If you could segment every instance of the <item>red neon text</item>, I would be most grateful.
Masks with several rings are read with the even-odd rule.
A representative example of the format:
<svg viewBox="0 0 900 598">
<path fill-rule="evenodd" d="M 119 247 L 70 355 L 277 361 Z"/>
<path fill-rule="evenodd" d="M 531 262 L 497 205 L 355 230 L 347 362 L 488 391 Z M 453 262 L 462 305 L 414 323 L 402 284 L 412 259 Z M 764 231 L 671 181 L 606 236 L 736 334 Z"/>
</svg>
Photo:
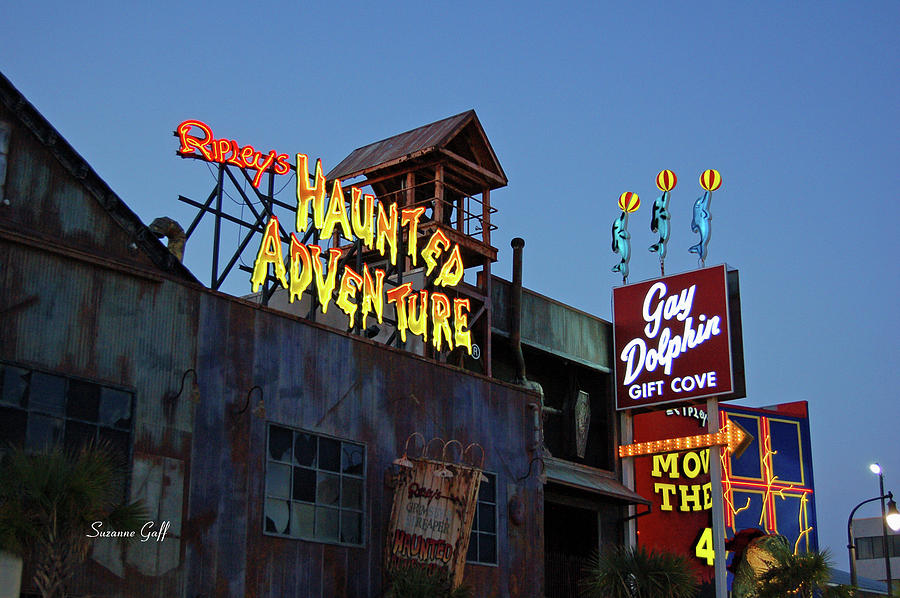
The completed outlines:
<svg viewBox="0 0 900 598">
<path fill-rule="evenodd" d="M 255 150 L 251 145 L 239 146 L 235 140 L 221 139 L 216 139 L 209 126 L 199 120 L 186 120 L 178 126 L 176 133 L 181 143 L 178 153 L 184 156 L 195 155 L 199 154 L 203 159 L 212 162 L 231 164 L 238 167 L 252 169 L 256 171 L 252 182 L 253 186 L 258 188 L 263 173 L 271 169 L 275 174 L 284 175 L 291 171 L 287 154 L 278 154 L 272 149 L 267 155 Z M 189 134 L 194 128 L 199 129 L 201 136 L 196 137 Z"/>
</svg>

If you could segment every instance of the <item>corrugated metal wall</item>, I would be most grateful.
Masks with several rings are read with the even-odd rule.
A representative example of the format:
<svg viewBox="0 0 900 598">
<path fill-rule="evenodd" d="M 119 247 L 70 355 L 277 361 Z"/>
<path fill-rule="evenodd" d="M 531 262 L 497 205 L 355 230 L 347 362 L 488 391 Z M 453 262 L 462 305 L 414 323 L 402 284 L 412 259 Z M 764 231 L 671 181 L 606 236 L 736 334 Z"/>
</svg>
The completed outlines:
<svg viewBox="0 0 900 598">
<path fill-rule="evenodd" d="M 377 596 L 381 593 L 384 535 L 393 496 L 385 475 L 411 432 L 481 444 L 487 455 L 485 468 L 498 474 L 500 516 L 499 567 L 468 565 L 466 579 L 477 588 L 477 596 L 540 595 L 542 542 L 542 485 L 535 474 L 520 482 L 529 471 L 532 416 L 526 404 L 537 398 L 520 390 L 292 318 L 211 295 L 203 295 L 200 312 L 198 367 L 204 398 L 198 408 L 193 452 L 190 518 L 205 525 L 187 556 L 188 595 L 307 596 Z M 367 452 L 365 548 L 352 548 L 263 535 L 263 502 L 267 422 L 365 443 Z M 527 522 L 521 529 L 508 524 L 505 505 L 515 491 L 526 496 Z M 237 415 L 249 390 L 259 384 L 266 407 L 266 422 L 248 412 Z M 254 391 L 250 407 L 260 398 Z"/>
</svg>

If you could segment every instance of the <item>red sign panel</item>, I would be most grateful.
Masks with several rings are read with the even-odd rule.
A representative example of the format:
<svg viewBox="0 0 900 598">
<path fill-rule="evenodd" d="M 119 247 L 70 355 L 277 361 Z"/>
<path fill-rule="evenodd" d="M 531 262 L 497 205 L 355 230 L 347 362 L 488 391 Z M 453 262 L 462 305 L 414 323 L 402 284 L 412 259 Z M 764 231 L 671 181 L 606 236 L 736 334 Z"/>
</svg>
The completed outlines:
<svg viewBox="0 0 900 598">
<path fill-rule="evenodd" d="M 732 393 L 733 385 L 726 268 L 722 265 L 621 287 L 613 289 L 613 307 L 617 409 L 622 410 Z"/>
</svg>

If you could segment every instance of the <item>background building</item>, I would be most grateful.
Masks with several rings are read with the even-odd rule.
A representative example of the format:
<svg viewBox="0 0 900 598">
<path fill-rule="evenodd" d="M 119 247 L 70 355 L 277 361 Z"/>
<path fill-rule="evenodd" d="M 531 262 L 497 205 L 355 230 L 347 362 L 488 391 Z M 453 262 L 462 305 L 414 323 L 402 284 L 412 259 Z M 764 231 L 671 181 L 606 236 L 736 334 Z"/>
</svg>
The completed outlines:
<svg viewBox="0 0 900 598">
<path fill-rule="evenodd" d="M 883 530 L 883 520 L 880 516 L 873 518 L 861 518 L 853 520 L 853 534 L 856 547 L 856 554 L 857 572 L 859 576 L 882 581 L 886 581 L 887 577 L 884 555 Z M 889 527 L 887 540 L 892 576 L 895 582 L 900 574 L 900 532 L 894 532 Z"/>
</svg>

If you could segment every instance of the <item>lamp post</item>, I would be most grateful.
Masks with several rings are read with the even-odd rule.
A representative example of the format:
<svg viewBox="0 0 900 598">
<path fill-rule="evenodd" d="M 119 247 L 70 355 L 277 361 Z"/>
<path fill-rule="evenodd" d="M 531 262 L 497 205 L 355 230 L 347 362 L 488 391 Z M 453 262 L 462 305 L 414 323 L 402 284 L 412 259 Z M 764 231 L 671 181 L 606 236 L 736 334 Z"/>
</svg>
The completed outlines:
<svg viewBox="0 0 900 598">
<path fill-rule="evenodd" d="M 871 472 L 878 476 L 879 484 L 879 491 L 881 503 L 883 537 L 882 536 L 888 597 L 892 597 L 892 576 L 890 560 L 890 544 L 888 541 L 888 530 L 887 515 L 885 505 L 885 498 L 883 478 L 883 473 L 882 469 L 878 463 L 874 463 L 869 466 Z M 896 511 L 896 505 L 894 507 Z"/>
<path fill-rule="evenodd" d="M 882 520 L 885 522 L 890 521 L 891 528 L 896 531 L 900 529 L 900 513 L 894 500 L 892 492 L 889 492 L 885 495 L 879 496 L 865 500 L 855 506 L 852 510 L 848 519 L 847 529 L 851 584 L 852 586 L 856 586 L 858 582 L 856 567 L 855 545 L 852 533 L 852 523 L 855 512 L 863 505 L 872 502 L 880 500 L 889 499 L 888 505 L 887 516 Z M 891 597 L 890 587 L 888 587 L 889 593 Z"/>
</svg>

